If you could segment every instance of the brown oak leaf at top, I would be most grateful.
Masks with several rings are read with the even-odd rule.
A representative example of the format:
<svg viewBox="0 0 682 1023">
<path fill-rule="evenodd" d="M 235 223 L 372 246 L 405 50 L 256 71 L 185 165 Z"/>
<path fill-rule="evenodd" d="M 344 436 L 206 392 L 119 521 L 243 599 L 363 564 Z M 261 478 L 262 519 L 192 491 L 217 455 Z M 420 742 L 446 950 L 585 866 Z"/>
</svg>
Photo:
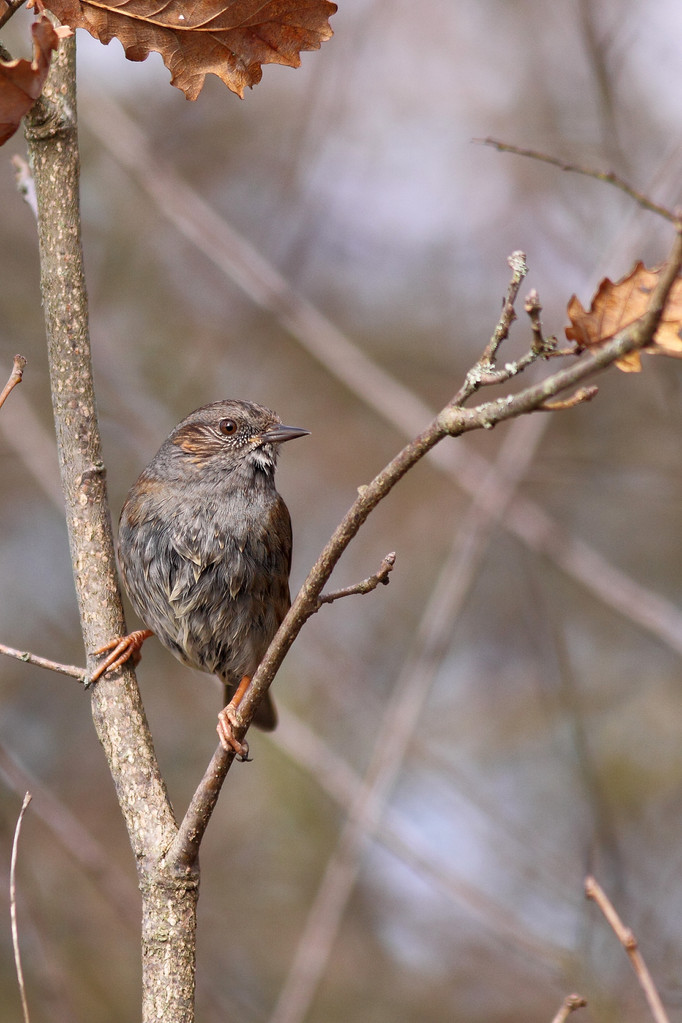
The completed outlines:
<svg viewBox="0 0 682 1023">
<path fill-rule="evenodd" d="M 649 269 L 639 260 L 628 275 L 614 284 L 608 277 L 603 280 L 593 298 L 589 311 L 585 310 L 575 295 L 570 298 L 567 311 L 571 324 L 565 331 L 567 339 L 574 341 L 579 349 L 584 349 L 612 337 L 641 317 L 647 310 L 653 290 L 663 267 Z M 677 278 L 671 289 L 665 309 L 652 343 L 644 350 L 650 353 L 682 358 L 682 278 Z M 624 372 L 639 372 L 641 368 L 640 352 L 636 351 L 617 361 L 616 365 Z"/>
<path fill-rule="evenodd" d="M 49 70 L 52 51 L 58 47 L 60 35 L 68 31 L 67 29 L 55 30 L 49 19 L 43 15 L 34 22 L 31 27 L 33 39 L 33 60 L 20 59 L 4 62 L 0 61 L 0 145 L 4 144 L 16 131 L 22 118 L 31 108 L 40 95 Z"/>
<path fill-rule="evenodd" d="M 336 3 L 320 0 L 197 0 L 191 3 L 185 0 L 44 0 L 46 7 L 62 22 L 73 28 L 84 28 L 105 45 L 113 38 L 119 39 L 129 60 L 142 61 L 153 51 L 158 51 L 171 74 L 171 83 L 183 91 L 187 99 L 196 99 L 208 73 L 216 74 L 233 92 L 243 98 L 245 88 L 258 83 L 262 76 L 262 63 L 277 63 L 293 67 L 300 66 L 300 52 L 317 48 L 333 34 L 327 20 L 337 9 Z"/>
</svg>

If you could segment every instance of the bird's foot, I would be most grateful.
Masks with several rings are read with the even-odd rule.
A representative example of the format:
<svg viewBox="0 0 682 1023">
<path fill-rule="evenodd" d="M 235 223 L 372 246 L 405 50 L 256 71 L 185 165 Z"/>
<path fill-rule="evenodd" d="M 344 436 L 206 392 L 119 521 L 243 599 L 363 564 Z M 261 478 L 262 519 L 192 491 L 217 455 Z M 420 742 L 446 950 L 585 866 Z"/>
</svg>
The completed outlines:
<svg viewBox="0 0 682 1023">
<path fill-rule="evenodd" d="M 242 724 L 237 711 L 250 682 L 250 676 L 244 676 L 228 705 L 219 712 L 217 730 L 221 745 L 226 752 L 234 751 L 240 761 L 250 762 L 248 742 L 238 740 L 234 733 Z"/>
<path fill-rule="evenodd" d="M 250 763 L 248 743 L 244 741 L 240 742 L 233 733 L 240 723 L 237 711 L 231 704 L 219 712 L 217 730 L 222 747 L 227 752 L 234 751 L 240 761 Z"/>
<path fill-rule="evenodd" d="M 94 652 L 95 657 L 108 653 L 106 658 L 95 670 L 86 682 L 86 688 L 91 685 L 107 672 L 115 670 L 125 663 L 132 657 L 134 666 L 138 663 L 141 657 L 140 650 L 145 640 L 153 636 L 153 632 L 149 630 L 137 630 L 125 636 L 115 638 Z"/>
</svg>

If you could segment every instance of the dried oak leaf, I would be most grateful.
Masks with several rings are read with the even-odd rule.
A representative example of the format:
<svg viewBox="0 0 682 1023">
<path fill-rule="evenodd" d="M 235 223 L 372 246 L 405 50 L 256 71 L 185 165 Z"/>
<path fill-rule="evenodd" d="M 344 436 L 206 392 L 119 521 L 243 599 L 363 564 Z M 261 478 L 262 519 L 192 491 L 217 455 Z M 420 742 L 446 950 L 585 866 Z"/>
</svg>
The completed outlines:
<svg viewBox="0 0 682 1023">
<path fill-rule="evenodd" d="M 20 59 L 4 62 L 0 61 L 0 145 L 5 143 L 16 131 L 22 118 L 31 108 L 40 95 L 50 66 L 51 54 L 59 45 L 60 31 L 55 29 L 47 17 L 43 15 L 34 22 L 31 27 L 33 39 L 33 60 Z"/>
<path fill-rule="evenodd" d="M 647 310 L 653 290 L 663 267 L 648 269 L 640 260 L 628 275 L 614 284 L 608 277 L 603 280 L 593 298 L 589 311 L 585 311 L 575 294 L 570 298 L 567 311 L 571 324 L 565 331 L 567 339 L 574 341 L 579 349 L 584 349 L 612 337 L 641 317 Z M 682 278 L 677 278 L 671 289 L 665 309 L 652 343 L 644 349 L 650 353 L 682 358 Z M 616 361 L 616 365 L 624 372 L 639 372 L 641 368 L 640 352 L 636 351 Z"/>
<path fill-rule="evenodd" d="M 243 98 L 245 88 L 258 83 L 262 76 L 262 63 L 277 63 L 293 67 L 300 66 L 300 51 L 316 49 L 333 34 L 327 20 L 337 9 L 337 5 L 327 0 L 200 0 L 190 4 L 182 0 L 51 0 L 44 0 L 46 7 L 62 22 L 73 28 L 84 28 L 105 45 L 115 37 L 119 39 L 129 60 L 142 61 L 153 51 L 158 51 L 171 74 L 171 83 L 180 89 L 188 99 L 196 99 L 208 73 L 216 74 L 233 92 Z"/>
</svg>

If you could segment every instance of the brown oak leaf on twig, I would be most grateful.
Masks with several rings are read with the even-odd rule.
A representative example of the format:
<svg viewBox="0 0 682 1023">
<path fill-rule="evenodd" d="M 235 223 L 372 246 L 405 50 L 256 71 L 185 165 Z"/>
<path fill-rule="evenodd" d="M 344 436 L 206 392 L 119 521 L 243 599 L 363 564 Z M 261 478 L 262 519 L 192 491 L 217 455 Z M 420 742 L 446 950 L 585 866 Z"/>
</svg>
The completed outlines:
<svg viewBox="0 0 682 1023">
<path fill-rule="evenodd" d="M 151 51 L 158 51 L 171 74 L 171 83 L 183 91 L 188 99 L 195 100 L 202 88 L 207 74 L 214 74 L 243 99 L 244 89 L 258 83 L 262 76 L 262 63 L 277 63 L 293 67 L 300 66 L 300 51 L 316 49 L 333 34 L 327 20 L 337 10 L 337 4 L 325 0 L 206 0 L 190 4 L 181 0 L 50 0 L 45 0 L 45 6 L 62 22 L 73 28 L 84 28 L 104 44 L 116 37 L 122 43 L 127 59 L 143 61 Z"/>
<path fill-rule="evenodd" d="M 565 331 L 567 339 L 574 341 L 579 349 L 587 348 L 611 337 L 631 324 L 645 313 L 662 267 L 647 269 L 640 260 L 628 275 L 614 284 L 608 277 L 603 280 L 593 298 L 589 311 L 585 310 L 576 296 L 572 296 L 568 305 L 568 314 L 571 324 Z M 646 347 L 645 352 L 682 358 L 682 278 L 678 278 L 673 285 L 660 323 L 652 343 Z M 637 351 L 617 361 L 616 365 L 624 372 L 639 372 L 641 368 L 641 352 Z"/>
<path fill-rule="evenodd" d="M 5 143 L 16 131 L 22 118 L 31 108 L 40 95 L 49 69 L 52 51 L 58 47 L 60 36 L 66 33 L 66 29 L 55 30 L 49 19 L 43 15 L 36 20 L 31 27 L 33 39 L 33 60 L 20 59 L 4 62 L 0 61 L 0 145 Z"/>
</svg>

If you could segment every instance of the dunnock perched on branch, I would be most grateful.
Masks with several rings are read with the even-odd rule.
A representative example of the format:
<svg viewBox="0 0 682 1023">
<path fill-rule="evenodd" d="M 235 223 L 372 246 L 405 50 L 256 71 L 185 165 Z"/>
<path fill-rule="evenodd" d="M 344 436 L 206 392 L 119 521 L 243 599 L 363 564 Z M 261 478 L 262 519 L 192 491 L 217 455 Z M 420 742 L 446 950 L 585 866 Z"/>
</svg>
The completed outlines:
<svg viewBox="0 0 682 1023">
<path fill-rule="evenodd" d="M 128 493 L 119 523 L 118 552 L 121 573 L 134 610 L 147 628 L 109 644 L 97 653 L 112 652 L 93 674 L 92 681 L 123 663 L 153 634 L 184 664 L 219 676 L 232 700 L 219 715 L 218 731 L 222 745 L 245 758 L 249 748 L 233 738 L 232 724 L 237 705 L 290 605 L 289 580 L 292 545 L 290 514 L 273 483 L 279 443 L 308 434 L 306 430 L 282 425 L 278 416 L 267 408 L 246 401 L 228 400 L 207 405 L 193 412 L 174 429 Z M 276 711 L 268 694 L 256 711 L 255 723 L 268 731 L 276 726 Z"/>
</svg>

